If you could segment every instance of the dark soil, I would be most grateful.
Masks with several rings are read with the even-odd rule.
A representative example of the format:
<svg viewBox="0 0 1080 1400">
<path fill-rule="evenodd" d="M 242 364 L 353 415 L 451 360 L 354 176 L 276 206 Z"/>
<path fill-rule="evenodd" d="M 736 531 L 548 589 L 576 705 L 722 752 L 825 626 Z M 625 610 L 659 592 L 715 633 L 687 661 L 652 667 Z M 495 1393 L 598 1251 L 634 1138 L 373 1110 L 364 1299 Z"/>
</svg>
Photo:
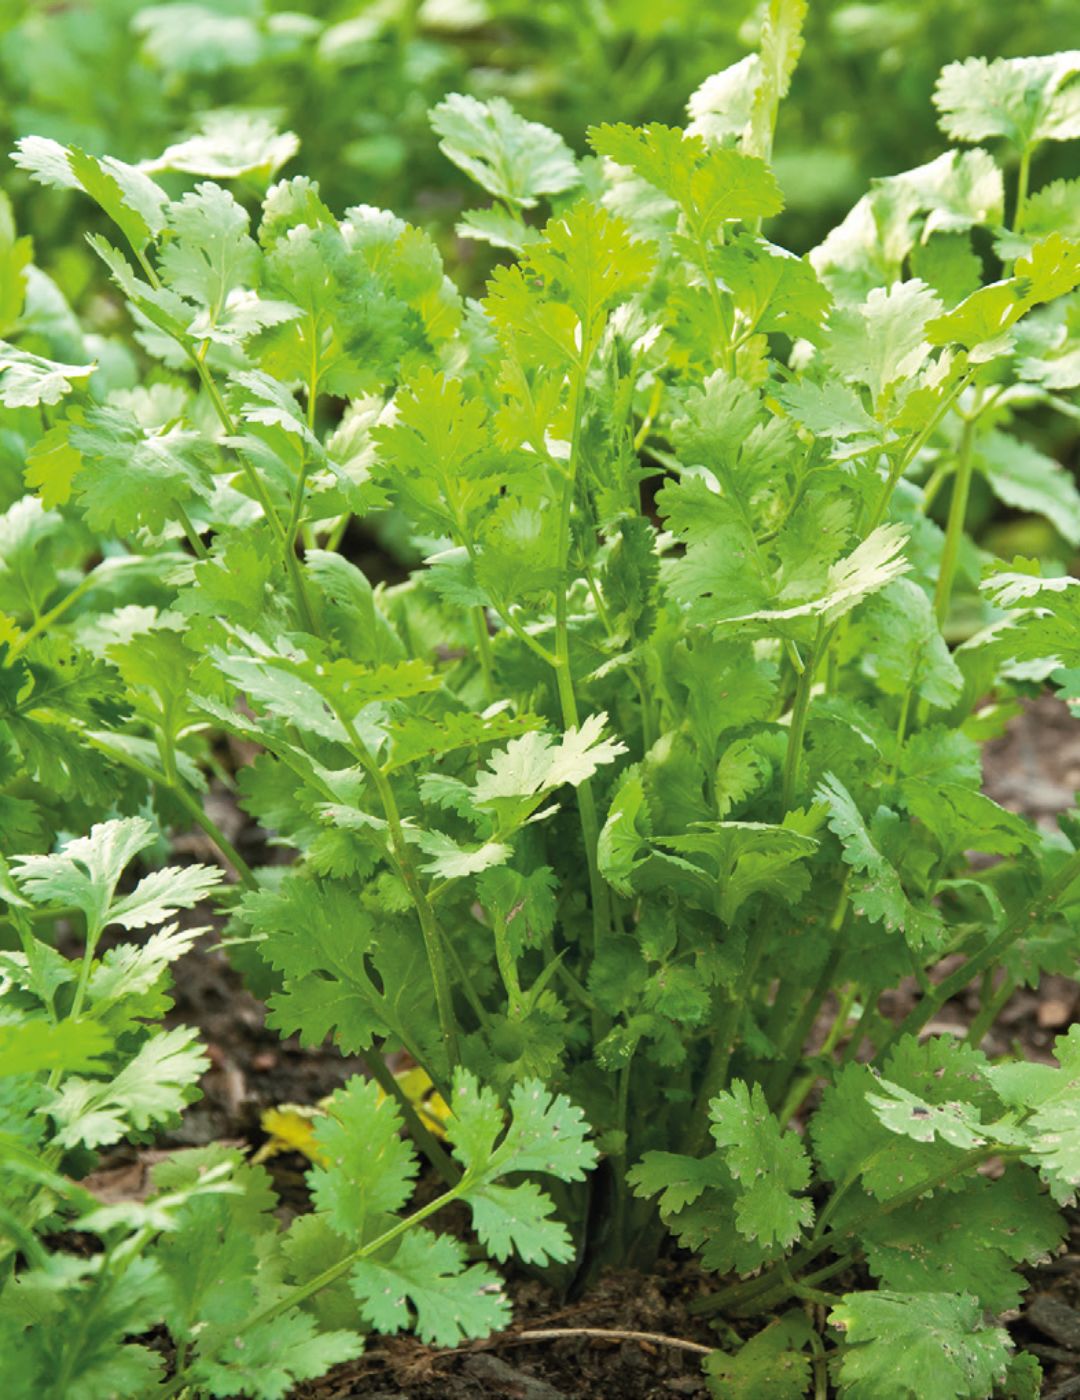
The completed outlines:
<svg viewBox="0 0 1080 1400">
<path fill-rule="evenodd" d="M 702 1348 L 718 1344 L 717 1333 L 687 1309 L 690 1302 L 715 1285 L 688 1256 L 672 1256 L 651 1277 L 627 1273 L 605 1275 L 581 1300 L 568 1304 L 533 1279 L 509 1278 L 515 1325 L 504 1334 L 452 1351 L 432 1349 L 407 1336 L 373 1339 L 364 1357 L 296 1390 L 296 1400 L 653 1400 L 708 1394 L 701 1372 Z M 243 988 L 211 933 L 177 966 L 175 1020 L 199 1026 L 211 1060 L 202 1100 L 188 1110 L 178 1130 L 154 1153 L 123 1151 L 108 1159 L 88 1184 L 107 1199 L 140 1194 L 148 1166 L 168 1150 L 222 1140 L 256 1148 L 264 1139 L 259 1117 L 265 1108 L 286 1103 L 313 1104 L 365 1066 L 360 1058 L 344 1058 L 333 1048 L 306 1049 L 266 1028 L 264 1007 Z M 1046 697 L 1033 702 L 986 751 L 986 788 L 1000 803 L 1050 825 L 1054 813 L 1071 807 L 1080 781 L 1080 727 L 1060 703 Z M 1080 1393 L 1080 1214 L 1064 1253 L 1031 1271 L 1032 1286 L 1021 1313 L 1006 1319 L 1019 1345 L 1037 1354 L 1047 1375 L 1043 1395 L 1058 1400 Z M 984 1044 L 994 1054 L 1019 1045 L 1030 1059 L 1049 1060 L 1053 1042 L 1077 1017 L 1080 986 L 1070 978 L 1047 977 L 1038 992 L 1021 991 L 1008 1003 Z M 269 1163 L 287 1210 L 304 1208 L 303 1158 L 284 1154 Z M 979 1007 L 974 987 L 944 1009 L 933 1030 L 962 1032 Z M 222 798 L 216 816 L 242 848 L 254 835 L 244 830 L 242 816 Z M 917 994 L 915 986 L 899 988 L 889 1011 L 901 1015 Z M 185 839 L 185 850 L 203 859 L 213 858 L 198 836 Z M 586 1328 L 609 1333 L 651 1333 L 653 1339 L 590 1335 Z M 561 1330 L 570 1334 L 529 1339 L 521 1333 Z M 837 1292 L 859 1280 L 835 1280 Z"/>
</svg>

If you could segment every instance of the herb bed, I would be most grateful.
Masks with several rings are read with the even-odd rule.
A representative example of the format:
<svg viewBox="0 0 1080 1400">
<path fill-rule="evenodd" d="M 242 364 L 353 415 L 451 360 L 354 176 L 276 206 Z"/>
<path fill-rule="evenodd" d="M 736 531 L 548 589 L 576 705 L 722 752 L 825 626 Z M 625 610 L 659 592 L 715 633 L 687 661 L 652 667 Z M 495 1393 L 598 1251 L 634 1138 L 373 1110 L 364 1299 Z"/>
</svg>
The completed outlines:
<svg viewBox="0 0 1080 1400">
<path fill-rule="evenodd" d="M 1080 372 L 1078 181 L 1035 187 L 1040 149 L 1080 137 L 1078 54 L 948 64 L 933 98 L 951 148 L 921 168 L 878 181 L 819 247 L 799 258 L 761 234 L 784 202 L 772 165 L 778 118 L 802 47 L 800 0 L 771 0 L 757 52 L 698 89 L 689 126 L 591 126 L 586 157 L 506 104 L 452 93 L 430 113 L 442 150 L 491 200 L 463 215 L 458 232 L 496 251 L 483 300 L 461 295 L 429 234 L 367 204 L 336 213 L 303 175 L 271 181 L 294 147 L 267 127 L 225 125 L 136 166 L 31 135 L 14 157 L 33 180 L 86 197 L 116 230 L 91 235 L 131 327 L 111 342 L 82 331 L 7 216 L 0 221 L 0 405 L 21 491 L 0 520 L 0 882 L 6 945 L 0 952 L 0 1345 L 20 1396 L 287 1396 L 404 1331 L 442 1353 L 506 1329 L 512 1311 L 502 1266 L 588 1300 L 606 1275 L 690 1254 L 702 1283 L 687 1309 L 716 1345 L 653 1335 L 621 1342 L 700 1355 L 709 1394 L 944 1400 L 1036 1396 L 1041 1366 L 1005 1329 L 1035 1263 L 1061 1250 L 1080 1169 L 1077 1026 L 1035 1060 L 986 1039 L 1015 992 L 1076 970 L 1080 823 L 1070 803 L 1039 825 L 986 794 L 981 753 L 1043 689 L 1080 701 L 1080 585 L 1063 567 L 1080 544 L 1080 491 L 1038 443 L 1041 422 L 1075 418 Z M 327 1099 L 278 1116 L 278 1138 L 303 1150 L 308 1211 L 285 1213 L 264 1162 L 219 1139 L 153 1163 L 147 1192 L 102 1199 L 92 1169 L 119 1141 L 143 1148 L 184 1117 L 210 1062 L 195 1028 L 172 1019 L 174 969 L 198 941 L 208 901 L 225 915 L 223 946 L 277 1034 L 363 1062 Z M 992 557 L 969 533 L 975 502 L 988 496 L 1043 523 L 1044 559 Z M 421 561 L 402 582 L 376 586 L 340 549 L 354 519 L 372 518 Z M 163 864 L 174 832 L 199 832 L 203 861 Z M 939 1018 L 974 983 L 980 1006 L 957 1036 Z M 261 829 L 258 861 L 238 842 L 234 806 Z M 250 761 L 223 762 L 222 736 Z"/>
</svg>

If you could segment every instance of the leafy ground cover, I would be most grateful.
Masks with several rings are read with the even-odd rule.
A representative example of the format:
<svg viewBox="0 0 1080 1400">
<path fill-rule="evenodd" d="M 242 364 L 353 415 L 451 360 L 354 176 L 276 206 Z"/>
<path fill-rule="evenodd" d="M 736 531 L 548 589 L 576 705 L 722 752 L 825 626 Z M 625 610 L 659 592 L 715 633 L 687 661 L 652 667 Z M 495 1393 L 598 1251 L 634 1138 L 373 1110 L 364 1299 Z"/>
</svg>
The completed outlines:
<svg viewBox="0 0 1080 1400">
<path fill-rule="evenodd" d="M 863 1400 L 1037 1395 L 1040 1363 L 1004 1330 L 1033 1264 L 1060 1251 L 1079 1171 L 1076 1027 L 1035 1060 L 987 1037 L 1014 993 L 1075 971 L 1080 857 L 1072 800 L 1039 824 L 984 791 L 981 751 L 1044 689 L 1080 699 L 1080 602 L 1066 566 L 1080 541 L 1080 492 L 1045 446 L 1055 420 L 1072 424 L 1079 376 L 1077 181 L 1036 182 L 1032 159 L 1080 136 L 1078 54 L 948 63 L 933 93 L 945 151 L 876 183 L 806 257 L 763 235 L 785 204 L 772 161 L 778 115 L 803 48 L 803 5 L 773 0 L 753 52 L 696 89 L 689 125 L 594 123 L 587 156 L 501 99 L 450 93 L 429 112 L 442 155 L 477 187 L 456 231 L 494 261 L 481 299 L 462 293 L 429 232 L 369 203 L 335 207 L 308 176 L 274 178 L 296 147 L 263 117 L 235 116 L 135 164 L 36 133 L 17 142 L 15 167 L 85 209 L 89 246 L 112 280 L 115 333 L 81 325 L 6 205 L 0 227 L 4 513 L 0 520 L 0 892 L 6 911 L 0 966 L 0 1342 L 15 1395 L 287 1395 L 404 1330 L 438 1351 L 499 1331 L 512 1316 L 503 1265 L 561 1295 L 588 1295 L 612 1266 L 692 1277 L 703 1382 L 714 1396 L 836 1394 Z M 306 1157 L 302 1212 L 284 1211 L 266 1166 L 220 1140 L 149 1162 L 145 1189 L 104 1199 L 92 1189 L 103 1152 L 175 1131 L 209 1066 L 196 1030 L 175 1020 L 171 976 L 203 932 L 186 912 L 212 907 L 224 918 L 223 945 L 277 1034 L 363 1062 L 293 1132 Z M 397 581 L 373 581 L 350 557 L 355 522 L 375 517 L 414 565 Z M 1040 558 L 993 556 L 968 529 L 989 499 L 1040 543 Z M 942 1009 L 974 985 L 978 1009 L 960 1034 L 940 1024 Z M 201 859 L 183 865 L 169 846 L 196 829 Z M 255 844 L 229 827 L 236 808 L 259 830 Z"/>
</svg>

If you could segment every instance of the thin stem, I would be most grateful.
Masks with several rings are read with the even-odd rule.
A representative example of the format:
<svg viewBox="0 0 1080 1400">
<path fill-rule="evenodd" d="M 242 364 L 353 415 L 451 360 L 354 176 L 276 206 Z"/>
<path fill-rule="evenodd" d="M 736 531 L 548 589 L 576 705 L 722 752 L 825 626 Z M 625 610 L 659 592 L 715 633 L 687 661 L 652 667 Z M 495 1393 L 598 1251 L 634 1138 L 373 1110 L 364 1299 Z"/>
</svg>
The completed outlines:
<svg viewBox="0 0 1080 1400">
<path fill-rule="evenodd" d="M 258 887 L 254 872 L 213 820 L 207 815 L 203 807 L 179 781 L 169 786 L 168 790 L 214 843 L 225 858 L 235 869 L 241 882 L 252 889 Z"/>
<path fill-rule="evenodd" d="M 489 701 L 494 701 L 497 697 L 494 681 L 494 669 L 491 642 L 485 609 L 478 605 L 469 609 L 477 644 L 477 651 L 485 692 Z"/>
<path fill-rule="evenodd" d="M 913 462 L 953 405 L 972 381 L 978 368 L 978 365 L 967 372 L 949 392 L 922 430 L 893 465 L 889 472 L 866 534 L 871 533 L 884 519 L 894 488 L 909 465 Z"/>
<path fill-rule="evenodd" d="M 68 1018 L 72 1021 L 77 1021 L 81 1015 L 87 992 L 94 953 L 102 931 L 102 925 L 95 923 L 91 923 L 88 918 L 86 926 L 86 933 L 81 964 Z M 50 1087 L 53 1087 L 59 1076 L 60 1070 L 54 1070 L 50 1080 Z"/>
<path fill-rule="evenodd" d="M 960 992 L 973 980 L 998 962 L 1003 955 L 1018 940 L 1035 932 L 1040 921 L 1048 915 L 1080 875 L 1080 852 L 1076 850 L 1039 895 L 1014 916 L 994 939 L 934 987 L 932 994 L 923 998 L 894 1030 L 880 1050 L 888 1049 L 904 1035 L 916 1035 L 937 1013 L 945 1003 Z"/>
<path fill-rule="evenodd" d="M 569 470 L 564 481 L 560 509 L 558 575 L 555 622 L 555 676 L 563 723 L 566 728 L 579 728 L 579 718 L 570 665 L 568 611 L 571 516 L 575 493 L 583 414 L 586 371 L 591 352 L 584 349 L 574 379 L 574 407 Z M 611 919 L 609 889 L 599 870 L 597 853 L 599 828 L 595 799 L 590 778 L 577 785 L 578 809 L 588 871 L 592 911 L 594 952 L 610 929 Z"/>
<path fill-rule="evenodd" d="M 990 1157 L 1009 1157 L 1022 1155 L 1026 1148 L 1004 1147 L 998 1144 L 988 1144 L 965 1153 L 941 1172 L 922 1179 L 913 1186 L 884 1202 L 877 1202 L 854 1218 L 843 1229 L 830 1231 L 811 1241 L 789 1259 L 748 1281 L 741 1282 L 707 1298 L 697 1300 L 689 1306 L 692 1313 L 704 1313 L 745 1306 L 752 1299 L 756 1301 L 762 1295 L 772 1296 L 774 1290 L 782 1292 L 784 1285 L 779 1275 L 782 1267 L 793 1273 L 842 1241 L 848 1241 L 868 1225 L 895 1212 Z"/>
<path fill-rule="evenodd" d="M 994 970 L 990 967 L 983 975 L 981 986 L 979 1011 L 972 1023 L 966 1037 L 967 1043 L 977 1048 L 1015 991 L 1017 983 L 1006 974 L 996 992 L 993 986 Z"/>
<path fill-rule="evenodd" d="M 794 1022 L 782 1050 L 779 1063 L 770 1077 L 770 1102 L 777 1104 L 788 1087 L 797 1063 L 801 1059 L 803 1047 L 813 1027 L 822 1003 L 831 990 L 833 979 L 840 961 L 842 949 L 835 945 L 824 964 L 817 983 L 807 997 L 801 1012 Z M 839 934 L 833 931 L 834 940 Z"/>
<path fill-rule="evenodd" d="M 744 969 L 740 981 L 725 1004 L 714 1029 L 709 1057 L 693 1108 L 688 1132 L 682 1150 L 686 1155 L 697 1156 L 702 1150 L 708 1138 L 709 1124 L 709 1106 L 713 1098 L 726 1087 L 731 1060 L 738 1037 L 743 1013 L 759 968 L 771 930 L 770 921 L 762 917 L 758 922 L 750 936 Z"/>
<path fill-rule="evenodd" d="M 226 861 L 234 867 L 242 883 L 253 889 L 258 885 L 252 870 L 233 845 L 178 778 L 174 783 L 164 774 L 119 748 L 104 742 L 92 734 L 85 734 L 85 741 L 102 753 L 137 773 L 150 783 L 171 794 L 214 843 Z"/>
<path fill-rule="evenodd" d="M 788 737 L 783 770 L 782 805 L 785 812 L 792 810 L 798 783 L 800 764 L 811 699 L 811 694 L 818 661 L 827 644 L 828 638 L 823 621 L 819 622 L 817 632 L 802 673 L 799 677 Z"/>
<path fill-rule="evenodd" d="M 92 572 L 85 575 L 82 580 L 51 609 L 37 618 L 35 622 L 11 644 L 8 653 L 6 664 L 10 664 L 29 644 L 42 634 L 92 588 L 95 580 Z"/>
<path fill-rule="evenodd" d="M 425 1123 L 378 1051 L 373 1048 L 363 1059 L 371 1075 L 387 1097 L 393 1099 L 399 1107 L 409 1133 L 414 1139 L 448 1188 L 452 1188 L 459 1183 L 462 1173 Z"/>
<path fill-rule="evenodd" d="M 958 450 L 956 470 L 935 597 L 935 614 L 939 627 L 943 627 L 948 615 L 963 536 L 973 470 L 972 450 L 974 431 L 974 414 L 965 418 Z"/>
<path fill-rule="evenodd" d="M 386 775 L 380 768 L 349 717 L 334 705 L 335 712 L 345 731 L 350 747 L 375 786 L 385 817 L 389 834 L 391 855 L 410 895 L 418 916 L 434 987 L 441 1036 L 450 1071 L 459 1063 L 456 1021 L 441 934 L 432 906 L 420 883 L 411 859 L 392 787 Z"/>
<path fill-rule="evenodd" d="M 1025 219 L 1032 153 L 1032 147 L 1026 146 L 1021 152 L 1018 173 L 1016 199 L 1012 228 L 1014 233 L 1018 233 L 1022 231 Z"/>
<path fill-rule="evenodd" d="M 587 1338 L 617 1342 L 629 1340 L 679 1349 L 699 1355 L 711 1355 L 717 1348 L 674 1337 L 646 1331 L 585 1327 L 575 1328 L 555 1328 L 533 1329 L 514 1334 L 512 1340 L 526 1342 L 563 1339 Z"/>
<path fill-rule="evenodd" d="M 209 557 L 209 551 L 203 543 L 183 506 L 175 502 L 172 508 L 194 554 L 200 559 L 205 559 Z"/>
</svg>

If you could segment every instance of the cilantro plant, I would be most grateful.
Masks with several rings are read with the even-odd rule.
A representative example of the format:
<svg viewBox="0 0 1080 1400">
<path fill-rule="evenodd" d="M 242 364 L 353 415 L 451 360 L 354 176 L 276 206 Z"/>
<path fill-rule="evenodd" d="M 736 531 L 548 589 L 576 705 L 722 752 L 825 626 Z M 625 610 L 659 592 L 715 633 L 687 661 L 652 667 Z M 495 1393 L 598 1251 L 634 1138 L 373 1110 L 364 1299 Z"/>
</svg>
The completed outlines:
<svg viewBox="0 0 1080 1400">
<path fill-rule="evenodd" d="M 1057 1247 L 1080 1166 L 1073 1099 L 1080 1041 L 1061 1039 L 1058 1068 L 988 1060 L 983 1035 L 1014 988 L 1074 967 L 1080 832 L 1070 815 L 1049 835 L 982 794 L 980 748 L 1047 676 L 1075 700 L 1080 614 L 1061 564 L 1080 541 L 1080 493 L 1033 439 L 1026 411 L 1075 413 L 1080 245 L 1071 235 L 1076 181 L 1032 190 L 1033 153 L 1078 135 L 1074 55 L 949 65 L 935 94 L 945 133 L 967 144 L 874 187 L 816 250 L 799 258 L 762 236 L 784 201 L 771 164 L 779 114 L 801 47 L 802 4 L 772 0 L 759 48 L 695 96 L 691 128 L 593 126 L 586 157 L 500 102 L 453 95 L 431 112 L 440 147 L 483 191 L 458 230 L 499 257 L 481 302 L 461 297 L 425 232 L 366 204 L 336 214 L 304 176 L 273 184 L 255 216 L 220 180 L 251 172 L 251 142 L 179 143 L 141 168 L 31 136 L 15 159 L 35 180 L 86 195 L 115 224 L 117 238 L 90 237 L 127 308 L 138 353 L 86 341 L 60 358 L 61 306 L 35 330 L 29 248 L 8 228 L 0 390 L 27 487 L 4 518 L 4 841 L 26 850 L 7 896 L 28 968 L 38 946 L 23 902 L 42 894 L 86 913 L 86 957 L 66 1017 L 24 977 L 11 1004 L 18 1035 L 57 1043 L 61 1072 L 85 1070 L 87 997 L 118 874 L 149 828 L 198 821 L 238 877 L 231 927 L 238 960 L 281 1032 L 364 1055 L 388 1097 L 357 1080 L 333 1099 L 311 1183 L 315 1211 L 281 1235 L 260 1172 L 218 1152 L 159 1168 L 159 1214 L 99 1217 L 56 1173 L 85 1115 L 123 1133 L 126 1088 L 77 1088 L 66 1120 L 54 1083 L 28 1121 L 59 1136 L 33 1199 L 70 1210 L 105 1246 L 75 1281 L 16 1219 L 22 1264 L 3 1295 L 35 1389 L 53 1383 L 23 1281 L 61 1311 L 91 1288 L 135 1294 L 112 1335 L 130 1338 L 163 1319 L 177 1350 L 167 1389 L 271 1395 L 357 1351 L 357 1327 L 415 1328 L 441 1346 L 501 1324 L 495 1274 L 420 1225 L 442 1202 L 464 1199 L 484 1250 L 588 1280 L 605 1263 L 653 1260 L 665 1227 L 723 1280 L 701 1310 L 777 1321 L 708 1363 L 716 1395 L 823 1393 L 830 1367 L 841 1395 L 903 1400 L 1035 1394 L 1037 1372 L 994 1319 L 1020 1298 L 1023 1266 Z M 966 528 L 979 494 L 1046 522 L 1048 560 L 994 563 Z M 292 860 L 252 871 L 202 806 L 210 772 Z M 395 1091 L 382 1055 L 403 1048 L 453 1107 L 452 1159 Z M 400 584 L 372 583 L 349 557 L 355 522 L 373 519 L 421 561 Z M 966 1039 L 924 1032 L 948 998 L 980 978 L 981 1010 Z M 404 1216 L 418 1162 L 402 1122 L 446 1185 L 443 1197 Z M 589 1185 L 558 1192 L 563 1227 L 533 1174 L 579 1183 L 594 1161 L 581 1114 L 603 1154 Z M 224 731 L 256 755 L 233 778 L 214 747 Z M 882 999 L 910 978 L 921 995 L 900 1025 Z M 97 817 L 95 833 L 51 855 L 58 833 Z M 108 882 L 93 853 L 115 840 L 125 854 Z M 227 1303 L 192 1261 L 223 1260 Z M 202 876 L 147 877 L 157 898 Z"/>
<path fill-rule="evenodd" d="M 140 945 L 122 942 L 95 956 L 104 930 L 154 927 L 203 898 L 217 883 L 218 873 L 199 866 L 154 870 L 125 895 L 116 888 L 128 861 L 154 839 L 151 823 L 136 817 L 101 823 L 54 854 L 22 856 L 4 868 L 0 891 L 22 948 L 0 956 L 4 1012 L 0 1024 L 0 1149 L 5 1167 L 0 1205 L 0 1332 L 8 1391 L 13 1397 L 175 1394 L 285 1396 L 291 1386 L 363 1351 L 358 1324 L 396 1332 L 413 1312 L 418 1335 L 443 1347 L 503 1325 L 509 1314 L 499 1278 L 484 1264 L 469 1264 L 461 1241 L 423 1229 L 421 1223 L 454 1200 L 469 1205 L 476 1233 L 493 1259 L 504 1260 L 513 1252 L 534 1265 L 568 1258 L 573 1245 L 548 1196 L 521 1172 L 578 1181 L 595 1160 L 579 1111 L 532 1080 L 515 1086 L 507 1113 L 464 1069 L 456 1073 L 448 1135 L 459 1163 L 452 1188 L 404 1216 L 419 1163 L 395 1105 L 369 1081 L 354 1078 L 329 1101 L 310 1181 L 315 1210 L 282 1229 L 268 1175 L 232 1149 L 214 1147 L 183 1153 L 154 1167 L 149 1199 L 104 1205 L 71 1179 L 82 1156 L 176 1119 L 207 1063 L 190 1028 L 160 1029 L 154 1024 L 169 1007 L 168 970 L 204 930 L 161 926 Z M 85 948 L 81 962 L 71 962 L 36 935 L 33 925 L 62 907 L 84 920 Z M 175 1347 L 175 1368 L 166 1386 L 161 1355 L 134 1338 L 163 1324 Z M 76 1258 L 51 1241 L 60 1229 L 76 1229 L 101 1243 L 98 1251 Z"/>
</svg>

